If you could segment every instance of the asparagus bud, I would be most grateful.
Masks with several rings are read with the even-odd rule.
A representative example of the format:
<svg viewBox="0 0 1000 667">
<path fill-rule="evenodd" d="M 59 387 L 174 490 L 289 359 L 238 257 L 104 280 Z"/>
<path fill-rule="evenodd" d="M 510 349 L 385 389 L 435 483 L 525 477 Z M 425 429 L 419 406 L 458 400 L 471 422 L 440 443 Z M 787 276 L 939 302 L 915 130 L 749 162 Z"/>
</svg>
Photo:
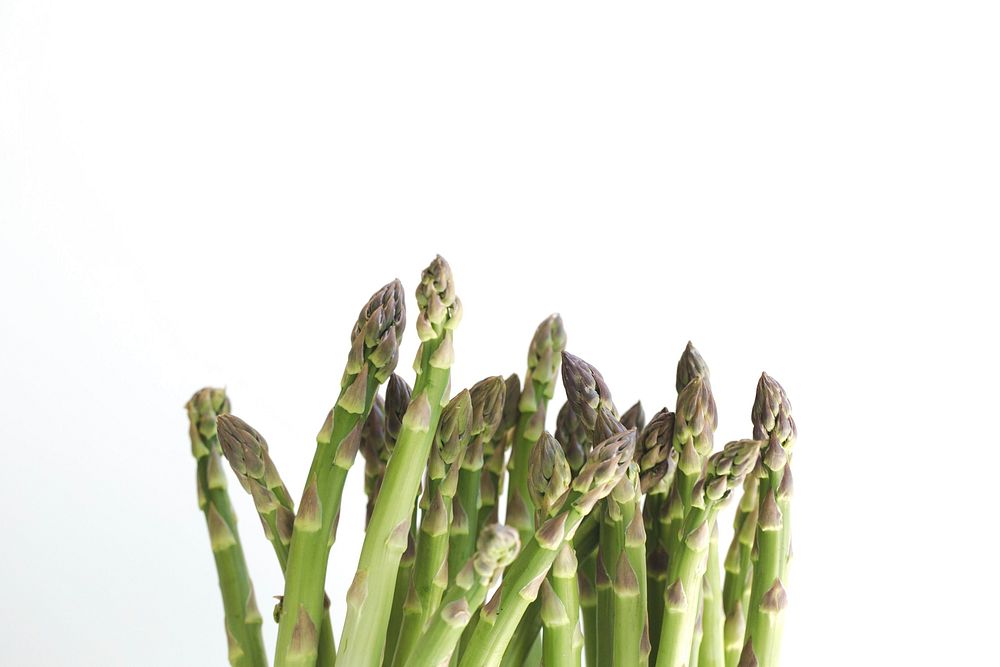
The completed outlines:
<svg viewBox="0 0 1000 667">
<path fill-rule="evenodd" d="M 409 405 L 411 393 L 411 388 L 401 377 L 394 373 L 390 378 L 387 384 L 384 404 L 385 414 L 386 448 L 383 460 L 387 461 L 401 430 L 403 418 Z"/>
<path fill-rule="evenodd" d="M 540 437 L 531 453 L 528 486 L 534 504 L 543 519 L 559 510 L 562 499 L 569 487 L 571 478 L 571 472 L 560 444 L 547 432 Z"/>
<path fill-rule="evenodd" d="M 640 400 L 638 401 L 621 415 L 620 422 L 626 428 L 635 428 L 640 434 L 645 426 L 645 414 Z"/>
<path fill-rule="evenodd" d="M 709 369 L 706 363 L 700 354 L 690 341 L 689 341 L 677 364 L 676 381 L 676 391 L 681 392 L 695 377 L 702 376 L 707 379 L 709 376 Z"/>
<path fill-rule="evenodd" d="M 568 462 L 573 473 L 578 473 L 586 458 L 590 444 L 588 435 L 571 404 L 566 401 L 559 412 L 557 418 L 557 426 L 555 436 L 557 440 L 562 446 Z"/>
<path fill-rule="evenodd" d="M 671 478 L 677 462 L 677 454 L 672 445 L 675 415 L 664 407 L 657 412 L 643 430 L 637 441 L 636 454 L 640 468 L 640 485 L 643 493 L 666 493 Z"/>
<path fill-rule="evenodd" d="M 592 433 L 597 425 L 600 409 L 602 407 L 617 415 L 610 391 L 598 370 L 580 358 L 567 352 L 563 352 L 562 376 L 568 402 L 572 404 L 587 431 Z"/>
</svg>

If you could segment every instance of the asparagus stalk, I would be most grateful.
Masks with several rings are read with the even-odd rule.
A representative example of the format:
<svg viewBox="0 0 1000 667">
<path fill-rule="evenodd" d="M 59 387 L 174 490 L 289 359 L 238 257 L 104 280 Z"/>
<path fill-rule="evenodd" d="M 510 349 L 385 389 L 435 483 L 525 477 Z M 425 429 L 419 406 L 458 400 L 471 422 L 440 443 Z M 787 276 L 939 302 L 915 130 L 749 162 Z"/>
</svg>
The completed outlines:
<svg viewBox="0 0 1000 667">
<path fill-rule="evenodd" d="M 385 409 L 384 402 L 381 396 L 376 395 L 370 411 L 362 429 L 359 449 L 365 462 L 365 476 L 364 487 L 367 499 L 365 525 L 367 526 L 384 473 L 385 463 L 388 459 L 385 429 Z"/>
<path fill-rule="evenodd" d="M 317 446 L 293 528 L 285 579 L 285 589 L 279 625 L 275 661 L 276 667 L 311 665 L 317 660 L 318 629 L 324 612 L 324 586 L 329 552 L 332 545 L 346 477 L 360 446 L 361 432 L 379 385 L 387 379 L 394 369 L 398 358 L 398 343 L 404 327 L 405 311 L 401 285 L 397 279 L 374 294 L 360 314 L 352 333 L 351 349 L 341 383 L 340 396 L 317 437 Z"/>
<path fill-rule="evenodd" d="M 724 630 L 725 618 L 722 601 L 722 587 L 717 524 L 714 524 L 711 535 L 706 570 L 702 592 L 702 634 L 700 645 L 698 667 L 725 667 L 725 653 Z"/>
<path fill-rule="evenodd" d="M 615 518 L 615 534 L 622 533 L 623 541 L 618 556 L 612 587 L 613 595 L 614 631 L 612 637 L 614 664 L 630 665 L 639 664 L 642 655 L 649 655 L 649 645 L 646 612 L 646 597 L 647 593 L 645 547 L 646 537 L 639 504 L 640 495 L 639 466 L 634 460 L 630 465 L 627 474 L 605 502 L 609 515 Z"/>
<path fill-rule="evenodd" d="M 460 320 L 461 306 L 456 294 L 450 267 L 439 255 L 424 272 L 416 294 L 420 312 L 417 321 L 417 329 L 421 342 L 416 361 L 417 379 L 395 448 L 386 469 L 382 487 L 392 491 L 379 494 L 362 548 L 358 569 L 347 596 L 347 610 L 340 650 L 342 663 L 354 667 L 373 667 L 381 661 L 397 569 L 407 541 L 413 505 L 448 390 L 453 355 L 452 332 Z"/>
<path fill-rule="evenodd" d="M 721 505 L 755 465 L 761 443 L 754 440 L 742 440 L 728 443 L 723 450 L 711 456 L 707 462 L 706 474 L 695 484 L 691 494 L 692 503 L 685 512 L 677 550 L 671 556 L 668 573 L 664 615 L 656 667 L 686 667 L 691 656 L 691 649 L 699 608 L 700 592 L 705 571 L 713 521 Z"/>
<path fill-rule="evenodd" d="M 595 503 L 610 493 L 624 475 L 633 455 L 635 440 L 635 431 L 615 435 L 592 449 L 580 474 L 575 477 L 560 512 L 541 525 L 512 565 L 492 600 L 481 610 L 479 622 L 459 667 L 497 667 L 520 620 L 530 604 L 536 598 L 540 586 L 563 544 L 570 541 L 583 518 L 593 509 Z"/>
<path fill-rule="evenodd" d="M 241 419 L 231 414 L 223 414 L 218 416 L 218 436 L 222 451 L 245 491 L 252 496 L 264 529 L 265 536 L 272 545 L 282 571 L 286 570 L 294 516 L 294 505 L 291 497 L 270 457 L 266 440 L 254 429 Z M 335 664 L 336 650 L 329 615 L 328 604 L 325 603 L 319 638 L 317 665 L 329 666 Z"/>
<path fill-rule="evenodd" d="M 257 608 L 252 583 L 249 576 L 238 533 L 235 514 L 229 501 L 218 439 L 217 416 L 229 412 L 230 404 L 223 389 L 204 388 L 193 395 L 186 405 L 189 421 L 192 452 L 196 460 L 198 503 L 205 516 L 223 600 L 229 663 L 235 667 L 263 667 L 267 662 L 261 632 L 262 618 Z"/>
<path fill-rule="evenodd" d="M 666 550 L 661 538 L 660 515 L 676 469 L 677 454 L 672 447 L 674 414 L 665 408 L 657 412 L 643 430 L 637 442 L 636 453 L 640 469 L 640 489 L 646 496 L 642 514 L 646 534 L 647 570 L 647 609 L 649 630 L 650 654 L 655 658 L 661 629 L 667 562 Z"/>
<path fill-rule="evenodd" d="M 580 604 L 577 580 L 578 563 L 571 545 L 564 542 L 557 555 L 548 578 L 542 585 L 541 617 L 543 624 L 543 664 L 547 667 L 580 667 L 583 644 L 583 636 L 579 628 Z"/>
<path fill-rule="evenodd" d="M 481 481 L 478 525 L 480 531 L 486 524 L 498 522 L 498 498 L 503 494 L 506 452 L 514 438 L 519 415 L 518 406 L 521 391 L 519 378 L 516 374 L 512 374 L 505 379 L 505 394 L 500 424 L 493 438 L 484 443 L 484 461 Z"/>
<path fill-rule="evenodd" d="M 414 505 L 413 514 L 407 537 L 407 546 L 401 558 L 397 571 L 391 611 L 384 646 L 383 655 L 390 658 L 394 656 L 401 628 L 404 604 L 407 596 L 416 553 L 416 505 Z M 384 470 L 400 432 L 403 418 L 408 407 L 411 394 L 411 387 L 398 374 L 392 374 L 386 386 L 385 409 L 385 446 L 381 452 L 382 463 L 379 481 L 379 489 L 384 476 Z M 372 512 L 375 505 L 372 501 Z"/>
<path fill-rule="evenodd" d="M 747 620 L 745 611 L 749 603 L 752 566 L 751 558 L 757 524 L 758 502 L 758 478 L 751 473 L 744 482 L 743 492 L 734 519 L 734 534 L 725 561 L 725 576 L 723 584 L 723 602 L 725 617 L 724 635 L 725 641 L 725 667 L 737 667 L 744 645 L 746 624 Z"/>
<path fill-rule="evenodd" d="M 520 540 L 516 530 L 501 525 L 492 524 L 485 527 L 479 535 L 475 552 L 458 574 L 421 636 L 416 649 L 410 656 L 405 667 L 419 667 L 446 664 L 472 615 L 482 604 L 489 589 L 498 578 L 503 570 L 516 556 L 520 548 Z"/>
<path fill-rule="evenodd" d="M 560 356 L 565 346 L 566 338 L 561 318 L 557 313 L 548 317 L 537 327 L 528 350 L 527 370 L 518 404 L 519 415 L 513 440 L 509 469 L 510 480 L 506 512 L 506 523 L 519 531 L 523 543 L 527 543 L 533 531 L 534 508 L 532 507 L 528 487 L 528 462 L 533 447 L 543 433 L 548 402 L 553 396 L 560 363 Z"/>
<path fill-rule="evenodd" d="M 448 554 L 449 579 L 453 581 L 465 562 L 470 558 L 476 546 L 482 476 L 486 444 L 492 441 L 497 432 L 503 415 L 506 387 L 503 377 L 494 376 L 476 383 L 470 390 L 472 410 L 472 420 L 470 430 L 471 439 L 461 463 L 458 480 L 458 487 L 453 506 L 453 519 L 450 530 Z"/>
<path fill-rule="evenodd" d="M 791 455 L 797 435 L 790 402 L 783 388 L 764 372 L 758 382 L 756 398 L 752 412 L 754 436 L 766 442 L 761 455 L 762 467 L 758 493 L 759 504 L 756 543 L 757 558 L 753 566 L 753 581 L 748 612 L 748 632 L 751 642 L 751 653 L 761 667 L 775 667 L 779 664 L 780 644 L 783 626 L 783 615 L 787 602 L 785 588 L 787 582 L 790 553 L 790 503 L 792 492 Z"/>
<path fill-rule="evenodd" d="M 428 505 L 422 516 L 416 546 L 416 555 L 409 594 L 405 603 L 400 636 L 392 664 L 401 666 L 406 663 L 415 646 L 426 623 L 438 605 L 448 583 L 448 555 L 450 514 L 449 510 L 456 492 L 460 466 L 471 435 L 473 411 L 469 390 L 462 390 L 443 409 L 428 464 L 428 483 L 425 490 Z"/>
</svg>

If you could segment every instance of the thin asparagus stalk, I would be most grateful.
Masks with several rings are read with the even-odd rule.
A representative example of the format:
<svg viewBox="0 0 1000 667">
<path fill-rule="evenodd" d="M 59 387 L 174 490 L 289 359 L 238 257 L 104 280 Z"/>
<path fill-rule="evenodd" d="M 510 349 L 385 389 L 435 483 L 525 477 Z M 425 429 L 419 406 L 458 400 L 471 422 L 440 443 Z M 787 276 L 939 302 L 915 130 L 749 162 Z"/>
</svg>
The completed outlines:
<svg viewBox="0 0 1000 667">
<path fill-rule="evenodd" d="M 257 608 L 252 583 L 249 576 L 238 533 L 235 514 L 229 501 L 218 439 L 217 416 L 229 412 L 230 404 L 223 389 L 204 388 L 193 395 L 186 405 L 189 421 L 192 452 L 196 460 L 198 503 L 205 516 L 223 600 L 229 662 L 234 667 L 264 667 L 267 661 L 261 633 L 262 618 Z"/>
<path fill-rule="evenodd" d="M 329 552 L 333 542 L 346 477 L 360 446 L 361 430 L 373 403 L 378 386 L 393 373 L 398 357 L 398 344 L 404 327 L 405 309 L 401 285 L 397 279 L 374 294 L 359 316 L 352 333 L 351 349 L 341 383 L 340 396 L 317 437 L 317 446 L 293 528 L 285 579 L 285 588 L 279 625 L 275 661 L 276 667 L 286 667 L 315 664 L 317 657 L 318 629 L 324 612 L 324 587 Z"/>
<path fill-rule="evenodd" d="M 703 634 L 703 610 L 702 606 L 703 600 L 703 590 L 699 592 L 699 604 L 690 647 L 690 654 L 687 664 L 693 667 L 699 665 Z M 704 587 L 704 579 L 702 582 L 702 590 Z"/>
<path fill-rule="evenodd" d="M 367 499 L 365 525 L 367 526 L 382 479 L 388 457 L 386 450 L 385 417 L 385 409 L 384 402 L 381 396 L 376 395 L 370 411 L 362 429 L 359 449 L 365 462 L 365 479 L 364 486 Z"/>
<path fill-rule="evenodd" d="M 589 556 L 580 563 L 578 581 L 580 592 L 580 602 L 582 619 L 584 631 L 584 647 L 585 663 L 587 667 L 597 667 L 597 639 L 598 635 L 597 620 L 596 563 L 596 554 Z"/>
<path fill-rule="evenodd" d="M 725 667 L 725 652 L 724 631 L 725 617 L 723 609 L 721 572 L 718 542 L 717 523 L 713 528 L 710 540 L 708 558 L 702 593 L 702 633 L 698 663 L 699 667 Z"/>
<path fill-rule="evenodd" d="M 404 604 L 407 596 L 416 553 L 416 506 L 414 505 L 413 518 L 409 527 L 406 549 L 401 558 L 397 571 L 393 599 L 384 647 L 383 655 L 390 659 L 394 656 L 401 628 Z M 379 481 L 379 490 L 384 476 L 384 470 L 400 432 L 403 418 L 408 407 L 412 389 L 399 375 L 393 374 L 387 383 L 385 402 L 385 446 L 381 453 L 382 463 Z M 375 506 L 372 502 L 372 512 Z"/>
<path fill-rule="evenodd" d="M 646 576 L 645 545 L 646 537 L 639 505 L 640 492 L 639 479 L 639 465 L 634 461 L 630 464 L 628 472 L 606 501 L 609 515 L 617 515 L 616 524 L 621 524 L 623 540 L 618 556 L 612 587 L 614 598 L 614 631 L 612 637 L 614 664 L 630 665 L 639 664 L 642 653 L 648 655 L 649 647 L 646 617 Z M 625 613 L 625 618 L 619 618 L 620 611 Z"/>
<path fill-rule="evenodd" d="M 661 539 L 660 514 L 675 473 L 677 456 L 672 447 L 674 414 L 665 408 L 657 412 L 643 430 L 638 440 L 636 449 L 640 470 L 640 491 L 646 495 L 642 516 L 646 534 L 647 570 L 647 591 L 648 637 L 650 644 L 650 655 L 655 659 L 661 629 L 667 562 L 667 554 Z"/>
<path fill-rule="evenodd" d="M 536 598 L 540 586 L 563 544 L 571 540 L 582 519 L 593 509 L 595 503 L 607 495 L 624 475 L 633 455 L 635 440 L 635 431 L 614 436 L 593 448 L 580 474 L 575 477 L 560 512 L 540 526 L 522 552 L 512 565 L 492 600 L 481 611 L 480 620 L 459 667 L 497 667 L 520 620 L 530 604 Z"/>
<path fill-rule="evenodd" d="M 520 548 L 520 540 L 516 530 L 501 525 L 491 524 L 480 533 L 474 554 L 467 562 L 449 588 L 435 614 L 422 634 L 415 650 L 406 663 L 406 667 L 421 667 L 446 664 L 473 613 L 482 606 L 489 589 L 498 578 L 505 567 L 514 560 Z"/>
<path fill-rule="evenodd" d="M 734 535 L 725 560 L 725 576 L 723 584 L 723 602 L 725 617 L 724 635 L 725 639 L 725 659 L 726 667 L 737 667 L 744 645 L 746 624 L 747 620 L 745 611 L 749 603 L 752 566 L 751 558 L 757 525 L 758 501 L 758 477 L 749 474 L 743 486 L 743 492 L 734 519 Z"/>
<path fill-rule="evenodd" d="M 449 574 L 452 582 L 476 547 L 482 473 L 486 443 L 491 442 L 495 436 L 503 415 L 506 387 L 503 377 L 493 376 L 477 383 L 469 389 L 472 407 L 471 439 L 461 463 L 449 538 L 448 561 Z"/>
<path fill-rule="evenodd" d="M 506 523 L 519 531 L 523 543 L 527 543 L 533 531 L 534 508 L 532 507 L 528 487 L 528 461 L 533 447 L 543 433 L 548 402 L 553 396 L 558 375 L 561 354 L 565 346 L 566 338 L 561 317 L 554 313 L 544 320 L 537 328 L 530 344 L 528 354 L 528 366 L 518 404 L 519 415 L 512 446 L 509 468 L 510 480 L 506 512 Z"/>
<path fill-rule="evenodd" d="M 685 512 L 677 551 L 670 557 L 663 624 L 656 663 L 657 667 L 686 667 L 691 655 L 691 648 L 699 608 L 700 592 L 707 561 L 712 525 L 719 508 L 755 465 L 761 443 L 753 440 L 743 440 L 728 443 L 722 451 L 712 455 L 707 462 L 706 474 L 697 482 L 691 493 L 692 504 Z"/>
<path fill-rule="evenodd" d="M 758 382 L 756 398 L 752 413 L 754 436 L 767 442 L 761 454 L 762 467 L 758 493 L 759 502 L 756 543 L 757 557 L 753 566 L 753 583 L 748 612 L 748 631 L 752 645 L 752 653 L 761 667 L 778 667 L 784 610 L 787 603 L 785 588 L 787 582 L 790 553 L 790 504 L 792 492 L 791 455 L 797 436 L 791 405 L 783 387 L 764 372 Z"/>
<path fill-rule="evenodd" d="M 448 390 L 453 355 L 452 332 L 460 320 L 461 306 L 456 295 L 450 267 L 439 255 L 424 272 L 416 294 L 420 312 L 416 327 L 422 342 L 415 363 L 417 378 L 396 446 L 386 468 L 382 487 L 392 491 L 379 494 L 362 548 L 358 569 L 347 595 L 347 609 L 339 656 L 343 664 L 353 667 L 375 667 L 381 660 L 396 576 L 401 557 L 406 546 L 413 505 Z"/>
<path fill-rule="evenodd" d="M 422 517 L 416 545 L 416 555 L 409 594 L 404 609 L 400 635 L 392 664 L 400 666 L 404 665 L 414 649 L 424 627 L 438 605 L 448 583 L 449 510 L 457 489 L 459 469 L 471 435 L 473 413 L 470 392 L 465 389 L 452 399 L 443 410 L 428 462 L 428 482 L 424 496 L 430 499 Z"/>
<path fill-rule="evenodd" d="M 503 494 L 506 452 L 510 447 L 516 435 L 516 427 L 519 415 L 518 406 L 521 392 L 519 377 L 512 373 L 505 381 L 505 394 L 501 422 L 494 437 L 485 443 L 483 474 L 481 480 L 481 504 L 478 523 L 480 531 L 486 524 L 498 522 L 498 498 Z"/>
<path fill-rule="evenodd" d="M 291 497 L 270 457 L 266 440 L 254 429 L 241 419 L 231 414 L 223 414 L 218 416 L 218 436 L 222 451 L 245 491 L 252 496 L 264 529 L 265 536 L 272 545 L 282 572 L 286 570 L 294 516 L 294 505 Z M 336 649 L 327 605 L 325 603 L 319 638 L 317 664 L 328 667 L 336 663 Z"/>
</svg>

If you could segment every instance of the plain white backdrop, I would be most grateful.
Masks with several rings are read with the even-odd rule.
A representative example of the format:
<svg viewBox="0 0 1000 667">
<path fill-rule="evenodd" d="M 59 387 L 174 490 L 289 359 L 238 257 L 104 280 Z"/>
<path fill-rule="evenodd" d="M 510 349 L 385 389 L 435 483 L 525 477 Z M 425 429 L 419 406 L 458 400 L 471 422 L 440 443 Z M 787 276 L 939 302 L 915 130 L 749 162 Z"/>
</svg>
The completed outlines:
<svg viewBox="0 0 1000 667">
<path fill-rule="evenodd" d="M 755 381 L 765 369 L 787 387 L 801 432 L 796 452 L 795 553 L 784 664 L 793 667 L 836 665 L 983 665 L 995 655 L 997 411 L 997 227 L 1000 163 L 998 10 L 988 2 L 688 3 L 434 3 L 86 2 L 1 0 L 0 13 L 0 504 L 5 509 L 0 564 L 0 663 L 7 665 L 221 665 L 225 660 L 221 607 L 204 523 L 197 509 L 183 403 L 203 384 L 227 385 L 235 411 L 263 432 L 294 495 L 300 491 L 318 429 L 336 394 L 351 325 L 371 291 L 398 276 L 411 299 L 420 270 L 438 252 L 450 260 L 467 313 L 456 338 L 455 388 L 495 373 L 523 372 L 527 343 L 537 322 L 554 310 L 564 317 L 571 349 L 602 369 L 621 407 L 641 397 L 649 414 L 674 401 L 673 365 L 689 338 L 709 361 L 721 415 L 717 442 L 748 436 Z M 352 475 L 328 584 L 339 630 L 344 592 L 359 548 L 364 504 L 359 466 Z M 261 606 L 282 589 L 280 574 L 246 497 L 233 492 Z M 410 329 L 399 366 L 407 372 L 417 345 Z"/>
</svg>

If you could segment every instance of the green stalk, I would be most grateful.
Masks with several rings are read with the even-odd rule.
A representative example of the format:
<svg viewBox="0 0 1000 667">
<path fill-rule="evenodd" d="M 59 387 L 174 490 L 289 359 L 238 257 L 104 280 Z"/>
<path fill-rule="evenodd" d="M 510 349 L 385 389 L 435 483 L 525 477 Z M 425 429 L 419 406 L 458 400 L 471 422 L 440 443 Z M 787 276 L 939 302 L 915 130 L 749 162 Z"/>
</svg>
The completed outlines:
<svg viewBox="0 0 1000 667">
<path fill-rule="evenodd" d="M 753 581 L 749 605 L 747 626 L 751 642 L 751 653 L 761 667 L 777 667 L 779 661 L 784 611 L 787 604 L 785 585 L 788 580 L 788 568 L 790 557 L 790 505 L 792 490 L 790 459 L 797 435 L 790 402 L 782 386 L 765 373 L 759 381 L 752 416 L 755 437 L 766 441 L 761 457 L 757 535 L 757 557 L 753 567 Z"/>
<path fill-rule="evenodd" d="M 584 633 L 584 647 L 585 663 L 587 667 L 597 667 L 597 641 L 598 637 L 597 618 L 596 571 L 596 555 L 589 555 L 579 565 L 580 570 L 578 581 L 580 592 L 580 602 Z M 576 555 L 579 559 L 579 551 Z"/>
<path fill-rule="evenodd" d="M 503 570 L 516 556 L 521 545 L 516 531 L 508 527 L 493 524 L 485 528 L 479 535 L 476 551 L 460 571 L 446 593 L 437 612 L 432 616 L 415 649 L 405 667 L 421 667 L 445 664 L 454 650 L 473 613 L 481 606 L 489 589 L 498 578 Z"/>
<path fill-rule="evenodd" d="M 476 546 L 481 484 L 484 462 L 484 453 L 488 444 L 492 442 L 499 428 L 504 411 L 506 387 L 503 377 L 495 376 L 479 381 L 469 389 L 472 410 L 471 439 L 461 463 L 449 539 L 448 564 L 451 582 L 472 554 Z"/>
<path fill-rule="evenodd" d="M 721 571 L 719 554 L 717 525 L 713 525 L 709 548 L 706 573 L 704 579 L 702 601 L 702 635 L 698 663 L 699 667 L 725 667 L 725 650 L 724 633 L 725 615 L 723 609 Z"/>
<path fill-rule="evenodd" d="M 412 510 L 448 389 L 453 358 L 452 331 L 460 319 L 460 303 L 456 296 L 450 268 L 440 255 L 424 272 L 416 297 L 421 311 L 417 321 L 417 330 L 422 342 L 416 359 L 417 377 L 395 449 L 388 463 L 383 482 L 383 492 L 379 494 L 362 548 L 357 571 L 347 595 L 347 610 L 340 650 L 342 664 L 358 667 L 374 667 L 380 663 L 399 563 L 407 542 Z"/>
<path fill-rule="evenodd" d="M 564 543 L 557 555 L 547 581 L 543 585 L 542 594 L 541 615 L 543 624 L 543 664 L 547 667 L 580 667 L 583 645 L 583 636 L 579 630 L 580 602 L 579 588 L 577 581 L 578 563 L 571 544 Z"/>
<path fill-rule="evenodd" d="M 745 611 L 749 603 L 752 566 L 751 558 L 757 525 L 758 505 L 758 479 L 751 474 L 744 483 L 743 492 L 734 520 L 734 535 L 725 560 L 726 571 L 723 586 L 723 604 L 725 616 L 724 636 L 725 640 L 725 659 L 726 667 L 737 667 L 743 649 L 747 619 Z"/>
<path fill-rule="evenodd" d="M 459 667 L 496 667 L 500 662 L 520 621 L 531 602 L 536 598 L 540 586 L 563 544 L 572 540 L 573 534 L 582 520 L 593 508 L 595 503 L 607 495 L 623 476 L 633 455 L 635 440 L 634 430 L 613 436 L 593 449 L 579 475 L 575 478 L 560 511 L 540 526 L 515 562 L 510 567 L 494 597 L 483 609 L 469 645 Z"/>
<path fill-rule="evenodd" d="M 703 599 L 704 601 L 703 591 L 704 585 L 699 593 L 698 608 L 690 649 L 690 654 L 687 664 L 693 666 L 699 665 L 703 634 Z"/>
<path fill-rule="evenodd" d="M 638 577 L 631 564 L 627 553 L 623 551 L 618 560 L 613 586 L 614 600 L 614 616 L 613 665 L 640 665 L 640 645 L 645 613 L 641 597 Z"/>
<path fill-rule="evenodd" d="M 478 524 L 479 531 L 487 524 L 498 522 L 498 499 L 503 494 L 506 459 L 506 452 L 511 446 L 516 434 L 516 427 L 519 415 L 518 406 L 521 392 L 519 379 L 516 374 L 512 374 L 505 379 L 505 394 L 501 422 L 494 437 L 485 443 L 484 454 L 484 462 L 480 494 L 481 506 L 479 511 Z"/>
<path fill-rule="evenodd" d="M 265 536 L 272 545 L 282 572 L 286 570 L 294 516 L 294 503 L 269 455 L 267 443 L 263 436 L 244 421 L 231 413 L 218 416 L 218 436 L 223 453 L 242 486 L 252 497 L 264 528 Z M 334 665 L 336 660 L 336 649 L 328 609 L 325 605 L 320 631 L 317 664 L 326 667 Z"/>
<path fill-rule="evenodd" d="M 195 393 L 186 405 L 189 421 L 192 452 L 196 460 L 198 503 L 205 516 L 222 596 L 225 618 L 229 662 L 234 667 L 264 667 L 267 661 L 261 633 L 262 618 L 257 608 L 252 583 L 249 576 L 236 525 L 236 517 L 229 501 L 217 433 L 217 416 L 229 412 L 229 402 L 223 389 L 205 388 Z"/>
<path fill-rule="evenodd" d="M 751 440 L 742 440 L 727 444 L 724 449 L 708 458 L 705 476 L 696 483 L 691 495 L 692 503 L 685 513 L 676 550 L 669 563 L 663 622 L 656 663 L 657 667 L 688 667 L 699 608 L 702 580 L 705 572 L 713 522 L 721 504 L 729 497 L 731 490 L 741 484 L 756 462 L 761 442 Z"/>
<path fill-rule="evenodd" d="M 279 624 L 275 661 L 276 667 L 308 666 L 315 664 L 317 657 L 318 632 L 324 612 L 324 588 L 329 552 L 335 538 L 335 528 L 347 475 L 360 446 L 361 432 L 379 385 L 387 379 L 395 367 L 398 357 L 398 344 L 404 326 L 405 310 L 401 285 L 395 280 L 375 293 L 361 313 L 352 333 L 352 342 L 338 400 L 317 437 L 317 447 L 294 523 L 285 578 L 285 588 Z"/>
<path fill-rule="evenodd" d="M 519 415 L 513 440 L 509 469 L 510 480 L 506 512 L 506 523 L 519 531 L 523 543 L 527 543 L 533 533 L 535 509 L 532 505 L 528 488 L 528 462 L 532 449 L 544 430 L 547 403 L 553 396 L 560 363 L 560 356 L 565 346 L 566 338 L 561 319 L 557 313 L 546 318 L 537 328 L 528 350 L 528 367 L 518 405 Z"/>
</svg>

